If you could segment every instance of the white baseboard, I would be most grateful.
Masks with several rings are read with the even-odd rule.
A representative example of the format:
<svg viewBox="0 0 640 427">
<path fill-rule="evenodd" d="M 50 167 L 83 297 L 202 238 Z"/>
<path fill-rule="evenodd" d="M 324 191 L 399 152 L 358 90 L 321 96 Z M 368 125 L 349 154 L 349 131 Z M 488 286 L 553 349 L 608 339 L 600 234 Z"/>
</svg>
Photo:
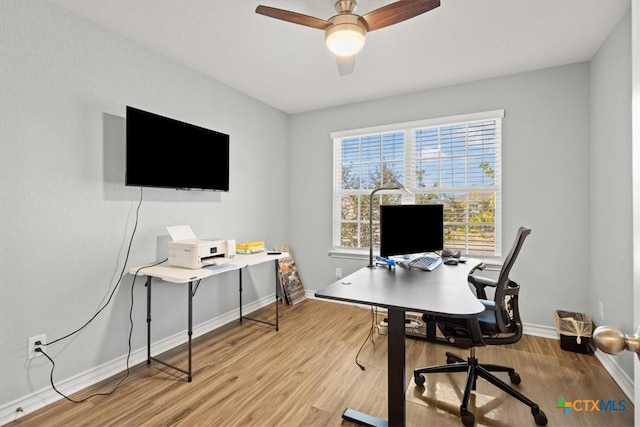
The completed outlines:
<svg viewBox="0 0 640 427">
<path fill-rule="evenodd" d="M 123 372 L 123 368 L 126 364 L 126 354 L 104 364 L 69 378 L 56 382 L 56 388 L 67 396 L 84 389 L 103 380 Z M 55 392 L 50 385 L 33 393 L 3 405 L 0 409 L 0 426 L 4 425 L 61 399 L 60 395 Z M 239 318 L 239 310 L 237 309 L 197 325 L 193 327 L 193 334 L 191 338 L 195 338 L 220 327 Z M 188 341 L 186 330 L 152 343 L 152 354 L 160 354 Z M 275 298 L 275 293 L 243 306 L 243 314 L 253 312 L 272 303 Z M 133 366 L 146 361 L 147 351 L 146 346 L 132 351 L 128 365 Z"/>
<path fill-rule="evenodd" d="M 545 338 L 559 340 L 559 336 L 556 331 L 555 327 L 524 323 L 523 326 L 523 334 Z"/>
<path fill-rule="evenodd" d="M 634 381 L 623 371 L 615 360 L 615 356 L 610 355 L 596 349 L 595 355 L 605 369 L 611 376 L 624 393 L 632 403 L 635 402 L 634 397 Z"/>
</svg>

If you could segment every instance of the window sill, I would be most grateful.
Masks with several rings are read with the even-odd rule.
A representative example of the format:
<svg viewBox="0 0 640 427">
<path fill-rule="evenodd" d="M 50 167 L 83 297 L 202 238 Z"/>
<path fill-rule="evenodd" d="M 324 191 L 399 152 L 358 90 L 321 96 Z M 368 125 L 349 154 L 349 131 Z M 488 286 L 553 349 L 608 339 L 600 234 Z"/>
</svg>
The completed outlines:
<svg viewBox="0 0 640 427">
<path fill-rule="evenodd" d="M 351 259 L 368 261 L 369 257 L 369 253 L 368 250 L 358 249 L 351 249 L 335 248 L 328 251 L 328 255 L 333 258 Z M 503 262 L 501 259 L 494 257 L 473 257 L 476 258 L 482 259 L 485 264 L 485 271 L 500 271 Z M 374 257 L 380 254 L 374 249 Z"/>
<path fill-rule="evenodd" d="M 330 257 L 337 258 L 351 259 L 360 260 L 369 260 L 369 254 L 368 250 L 356 249 L 349 249 L 335 248 L 330 250 L 329 250 L 328 254 Z M 378 255 L 375 251 L 374 253 L 374 257 Z"/>
</svg>

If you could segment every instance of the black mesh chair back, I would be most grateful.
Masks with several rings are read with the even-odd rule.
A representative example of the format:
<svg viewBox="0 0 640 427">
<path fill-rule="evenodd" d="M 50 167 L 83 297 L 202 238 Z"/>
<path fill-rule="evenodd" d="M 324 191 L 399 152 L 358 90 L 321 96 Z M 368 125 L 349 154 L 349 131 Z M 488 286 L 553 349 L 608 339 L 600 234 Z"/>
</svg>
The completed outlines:
<svg viewBox="0 0 640 427">
<path fill-rule="evenodd" d="M 488 334 L 492 331 L 492 326 L 488 326 L 481 320 L 480 324 L 483 334 L 490 336 L 485 337 L 485 343 L 494 345 L 499 344 L 508 344 L 516 342 L 521 338 L 522 332 L 522 323 L 519 312 L 518 301 L 520 286 L 509 277 L 512 268 L 518 256 L 526 238 L 532 232 L 529 227 L 521 226 L 518 230 L 515 241 L 505 260 L 496 283 L 496 288 L 492 305 L 487 299 L 483 303 L 488 311 L 495 310 L 495 333 L 504 334 L 510 334 L 506 337 L 504 336 L 495 338 Z M 489 320 L 493 323 L 493 319 Z"/>
<path fill-rule="evenodd" d="M 531 233 L 531 228 L 524 226 L 520 226 L 517 232 L 516 238 L 512 247 L 507 255 L 500 271 L 500 274 L 498 278 L 498 284 L 502 284 L 509 281 L 509 275 L 511 270 L 527 236 Z"/>
</svg>

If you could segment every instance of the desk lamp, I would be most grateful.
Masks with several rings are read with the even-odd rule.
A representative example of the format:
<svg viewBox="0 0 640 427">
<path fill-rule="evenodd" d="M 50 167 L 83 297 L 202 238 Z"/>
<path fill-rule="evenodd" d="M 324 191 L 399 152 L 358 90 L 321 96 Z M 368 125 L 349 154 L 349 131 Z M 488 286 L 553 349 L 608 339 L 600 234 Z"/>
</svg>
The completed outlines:
<svg viewBox="0 0 640 427">
<path fill-rule="evenodd" d="M 408 189 L 398 182 L 394 180 L 390 183 L 394 186 L 387 187 L 383 187 L 375 188 L 370 194 L 369 219 L 369 263 L 368 268 L 375 268 L 373 257 L 373 198 L 376 193 L 383 190 L 395 190 L 399 189 L 405 192 L 410 195 L 413 194 Z"/>
</svg>

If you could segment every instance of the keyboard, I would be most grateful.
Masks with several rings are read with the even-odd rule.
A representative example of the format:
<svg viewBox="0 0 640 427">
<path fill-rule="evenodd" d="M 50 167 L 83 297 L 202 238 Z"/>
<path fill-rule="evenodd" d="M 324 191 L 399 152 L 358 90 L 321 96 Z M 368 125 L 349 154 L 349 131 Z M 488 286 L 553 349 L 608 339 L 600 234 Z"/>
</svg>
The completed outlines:
<svg viewBox="0 0 640 427">
<path fill-rule="evenodd" d="M 438 256 L 419 256 L 410 260 L 407 264 L 410 268 L 416 268 L 428 271 L 432 271 L 436 268 L 443 263 L 442 258 Z"/>
</svg>

